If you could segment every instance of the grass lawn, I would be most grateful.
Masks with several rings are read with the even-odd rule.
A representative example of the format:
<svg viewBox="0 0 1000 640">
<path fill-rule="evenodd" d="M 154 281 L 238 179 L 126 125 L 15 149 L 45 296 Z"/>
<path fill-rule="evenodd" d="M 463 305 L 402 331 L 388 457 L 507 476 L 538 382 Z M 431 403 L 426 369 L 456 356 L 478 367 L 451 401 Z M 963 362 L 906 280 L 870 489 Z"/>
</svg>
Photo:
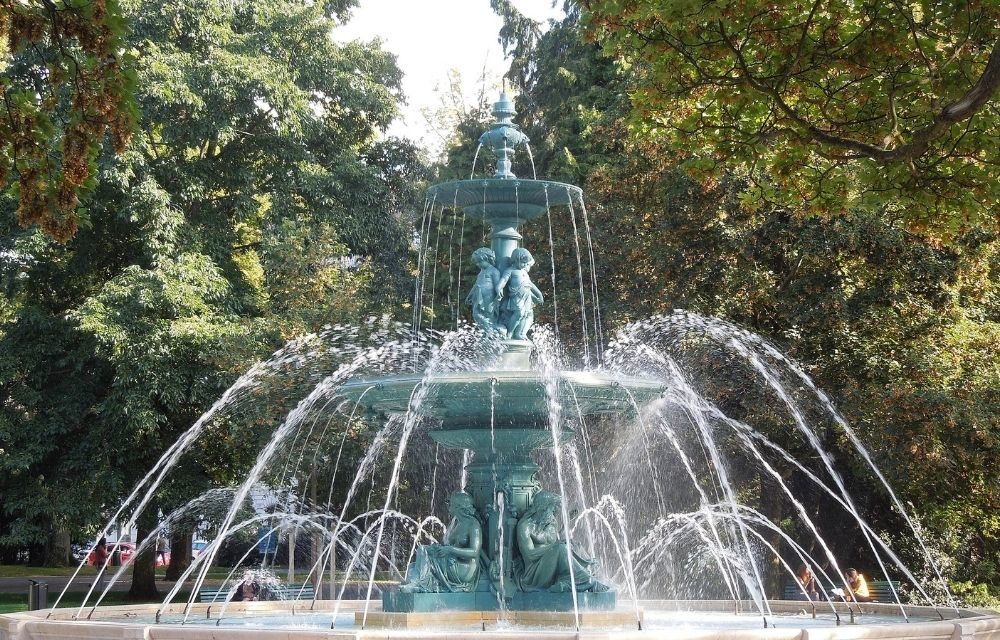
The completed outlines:
<svg viewBox="0 0 1000 640">
<path fill-rule="evenodd" d="M 0 565 L 0 577 L 24 577 L 26 578 L 38 576 L 71 576 L 77 567 L 36 567 L 24 565 Z M 96 575 L 96 570 L 91 567 L 84 567 L 81 571 L 80 575 Z"/>
<path fill-rule="evenodd" d="M 28 611 L 28 600 L 27 593 L 19 594 L 0 593 L 0 614 Z M 112 592 L 100 604 L 105 605 L 113 605 L 147 603 L 154 603 L 159 604 L 162 600 L 152 600 L 134 601 L 128 600 L 126 593 Z M 85 593 L 69 592 L 60 603 L 60 608 L 69 607 L 78 607 L 82 602 Z M 189 596 L 189 592 L 179 592 L 174 602 L 185 602 Z M 49 592 L 49 602 L 50 607 L 54 603 L 59 594 Z M 93 598 L 89 601 L 93 603 Z"/>
</svg>

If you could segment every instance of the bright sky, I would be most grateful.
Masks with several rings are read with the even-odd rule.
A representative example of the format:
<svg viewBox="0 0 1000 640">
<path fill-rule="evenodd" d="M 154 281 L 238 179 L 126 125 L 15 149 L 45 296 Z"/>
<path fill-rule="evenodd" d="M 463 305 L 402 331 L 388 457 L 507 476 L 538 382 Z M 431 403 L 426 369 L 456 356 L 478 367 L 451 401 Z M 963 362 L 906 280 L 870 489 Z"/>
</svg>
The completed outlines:
<svg viewBox="0 0 1000 640">
<path fill-rule="evenodd" d="M 492 102 L 501 77 L 508 67 L 497 39 L 502 20 L 491 10 L 489 0 L 361 0 L 348 24 L 334 31 L 334 37 L 341 41 L 356 39 L 367 41 L 380 37 L 385 49 L 397 55 L 398 63 L 405 76 L 402 84 L 409 103 L 403 107 L 403 117 L 390 128 L 389 134 L 408 137 L 435 149 L 436 139 L 420 136 L 426 125 L 420 109 L 435 107 L 439 101 L 434 88 L 446 89 L 448 70 L 455 69 L 460 72 L 467 103 L 471 103 L 479 92 L 484 69 L 486 70 L 487 98 Z M 527 16 L 546 24 L 548 19 L 562 19 L 562 0 L 557 0 L 558 7 L 553 7 L 553 0 L 513 0 L 513 4 Z"/>
</svg>

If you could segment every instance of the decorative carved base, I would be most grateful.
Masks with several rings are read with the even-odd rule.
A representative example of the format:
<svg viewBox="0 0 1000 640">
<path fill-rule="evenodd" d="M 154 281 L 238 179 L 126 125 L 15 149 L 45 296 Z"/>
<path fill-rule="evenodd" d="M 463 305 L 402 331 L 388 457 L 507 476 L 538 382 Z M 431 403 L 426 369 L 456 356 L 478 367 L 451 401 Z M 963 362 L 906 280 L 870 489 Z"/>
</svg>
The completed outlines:
<svg viewBox="0 0 1000 640">
<path fill-rule="evenodd" d="M 478 631 L 500 623 L 536 627 L 575 627 L 578 621 L 581 628 L 624 629 L 635 629 L 641 625 L 643 618 L 643 610 L 628 609 L 607 611 L 580 611 L 578 620 L 573 612 L 529 611 L 465 611 L 405 612 L 369 612 L 365 621 L 366 628 L 389 629 L 417 629 L 426 627 L 459 629 L 463 628 Z M 355 612 L 355 626 L 360 626 L 364 619 L 364 612 Z"/>
<path fill-rule="evenodd" d="M 496 595 L 489 591 L 480 591 L 468 593 L 404 593 L 394 590 L 383 592 L 383 611 L 403 613 L 419 612 L 462 611 L 496 611 L 500 609 L 500 604 Z M 505 608 L 511 612 L 534 611 L 543 612 L 574 612 L 572 593 L 530 592 L 514 592 Z M 617 604 L 617 594 L 613 591 L 605 592 L 577 592 L 578 607 L 580 611 L 613 611 Z M 631 614 L 634 621 L 634 610 Z"/>
</svg>

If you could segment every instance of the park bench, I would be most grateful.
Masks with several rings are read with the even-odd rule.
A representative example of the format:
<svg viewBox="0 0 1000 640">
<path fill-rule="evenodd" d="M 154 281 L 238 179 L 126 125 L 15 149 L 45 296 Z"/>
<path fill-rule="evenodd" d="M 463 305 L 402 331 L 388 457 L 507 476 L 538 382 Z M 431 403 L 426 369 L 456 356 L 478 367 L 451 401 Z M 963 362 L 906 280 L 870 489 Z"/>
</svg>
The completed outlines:
<svg viewBox="0 0 1000 640">
<path fill-rule="evenodd" d="M 873 580 L 868 583 L 870 597 L 876 602 L 886 602 L 891 603 L 896 601 L 896 597 L 893 594 L 893 588 L 898 595 L 900 587 L 900 581 L 895 581 Z M 782 597 L 786 600 L 800 600 L 803 596 L 802 592 L 798 584 L 793 582 L 785 584 Z M 835 585 L 828 585 L 826 588 L 828 592 Z M 836 586 L 843 588 L 842 584 Z"/>
<path fill-rule="evenodd" d="M 310 583 L 304 584 L 293 584 L 281 585 L 267 589 L 267 600 L 312 600 L 315 595 L 314 586 Z M 233 594 L 232 589 L 220 587 L 206 587 L 199 590 L 198 595 L 198 601 L 203 603 L 226 602 Z"/>
</svg>

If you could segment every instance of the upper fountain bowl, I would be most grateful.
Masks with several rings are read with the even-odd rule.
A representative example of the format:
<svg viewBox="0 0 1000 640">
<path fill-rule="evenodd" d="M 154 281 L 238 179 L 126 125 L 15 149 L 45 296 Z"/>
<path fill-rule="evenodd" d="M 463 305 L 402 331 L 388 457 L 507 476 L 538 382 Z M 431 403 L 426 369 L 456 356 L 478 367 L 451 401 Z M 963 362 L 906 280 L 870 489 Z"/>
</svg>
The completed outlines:
<svg viewBox="0 0 1000 640">
<path fill-rule="evenodd" d="M 489 219 L 504 218 L 515 218 L 521 221 L 531 220 L 543 214 L 552 206 L 571 204 L 574 197 L 578 202 L 582 197 L 582 190 L 578 187 L 556 181 L 490 177 L 446 182 L 430 186 L 427 197 L 447 207 L 449 203 L 456 207 L 461 207 L 467 215 Z"/>
</svg>

